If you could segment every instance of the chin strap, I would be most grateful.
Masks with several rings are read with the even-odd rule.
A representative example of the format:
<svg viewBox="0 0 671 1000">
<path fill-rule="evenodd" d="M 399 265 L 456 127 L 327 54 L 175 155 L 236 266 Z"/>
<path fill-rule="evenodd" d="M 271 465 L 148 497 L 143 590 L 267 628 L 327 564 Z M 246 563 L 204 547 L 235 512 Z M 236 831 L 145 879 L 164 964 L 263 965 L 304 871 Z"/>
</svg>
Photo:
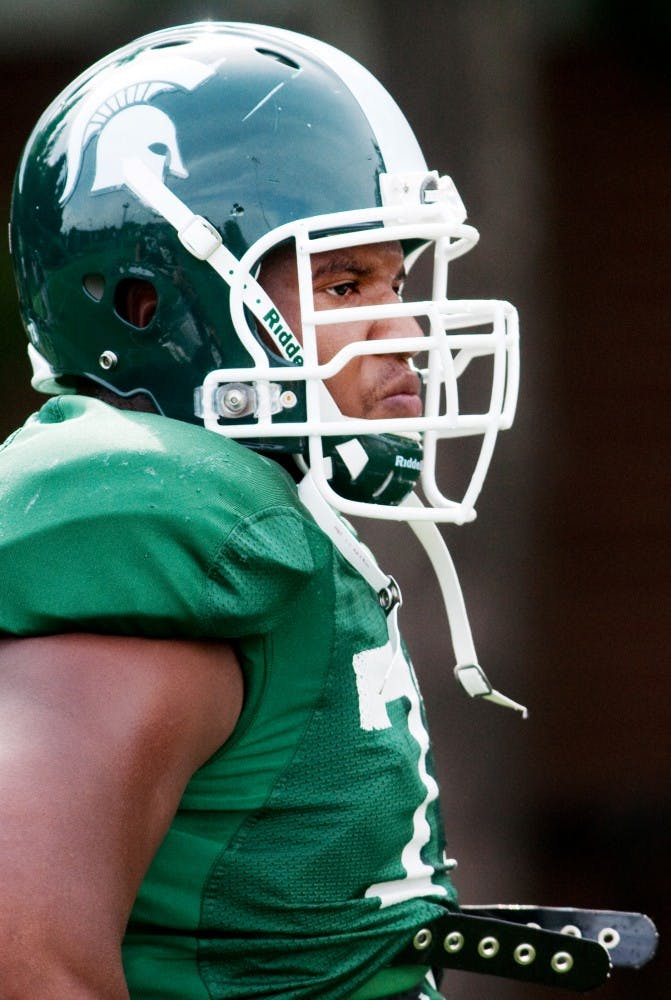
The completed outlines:
<svg viewBox="0 0 671 1000">
<path fill-rule="evenodd" d="M 138 198 L 166 220 L 174 229 L 181 244 L 195 259 L 206 262 L 234 290 L 239 290 L 244 305 L 262 325 L 273 341 L 276 349 L 281 356 L 295 364 L 303 364 L 302 351 L 288 324 L 265 291 L 255 278 L 240 266 L 240 262 L 225 245 L 217 229 L 205 218 L 196 214 L 170 190 L 161 178 L 139 159 L 123 159 L 124 182 Z M 244 345 L 257 364 L 267 367 L 267 356 L 250 332 L 245 336 L 240 335 Z"/>
<path fill-rule="evenodd" d="M 525 707 L 493 689 L 477 660 L 463 597 L 454 565 L 441 535 L 433 522 L 413 521 L 409 513 L 408 521 L 428 555 L 440 585 L 451 633 L 454 652 L 457 662 L 454 670 L 455 676 L 468 695 L 475 698 L 483 698 L 521 713 L 525 719 L 528 713 Z M 387 615 L 389 635 L 393 656 L 387 674 L 391 671 L 397 655 L 401 655 L 401 643 L 397 620 L 398 610 L 402 602 L 400 590 L 394 578 L 383 572 L 366 546 L 359 541 L 347 524 L 328 504 L 308 471 L 298 486 L 299 497 L 320 527 L 329 537 L 344 558 L 358 571 L 377 593 L 382 607 Z M 422 507 L 421 501 L 413 494 L 403 502 L 407 507 Z"/>
<path fill-rule="evenodd" d="M 449 623 L 456 662 L 454 670 L 455 677 L 470 697 L 486 699 L 504 707 L 520 712 L 523 718 L 527 718 L 528 712 L 524 706 L 493 689 L 484 671 L 478 663 L 464 601 L 456 570 L 446 545 L 435 523 L 414 520 L 409 513 L 408 523 L 425 550 L 433 568 L 440 586 Z M 403 501 L 403 506 L 410 508 L 423 508 L 420 500 L 413 492 Z"/>
</svg>

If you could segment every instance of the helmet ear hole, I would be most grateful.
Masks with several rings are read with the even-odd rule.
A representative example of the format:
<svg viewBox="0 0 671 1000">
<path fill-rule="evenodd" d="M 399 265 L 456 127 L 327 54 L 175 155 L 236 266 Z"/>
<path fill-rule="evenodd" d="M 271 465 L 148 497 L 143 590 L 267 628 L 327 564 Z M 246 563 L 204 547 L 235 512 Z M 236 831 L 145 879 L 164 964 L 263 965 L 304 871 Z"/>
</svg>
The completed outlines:
<svg viewBox="0 0 671 1000">
<path fill-rule="evenodd" d="M 97 273 L 90 273 L 85 275 L 82 281 L 82 285 L 85 292 L 90 298 L 97 302 L 101 301 L 103 297 L 106 283 L 104 275 Z"/>
<path fill-rule="evenodd" d="M 138 329 L 145 329 L 151 322 L 156 310 L 158 299 L 156 289 L 152 283 L 143 279 L 131 279 L 127 278 L 121 280 L 116 287 L 114 295 L 114 307 L 117 314 L 121 319 Z"/>
</svg>

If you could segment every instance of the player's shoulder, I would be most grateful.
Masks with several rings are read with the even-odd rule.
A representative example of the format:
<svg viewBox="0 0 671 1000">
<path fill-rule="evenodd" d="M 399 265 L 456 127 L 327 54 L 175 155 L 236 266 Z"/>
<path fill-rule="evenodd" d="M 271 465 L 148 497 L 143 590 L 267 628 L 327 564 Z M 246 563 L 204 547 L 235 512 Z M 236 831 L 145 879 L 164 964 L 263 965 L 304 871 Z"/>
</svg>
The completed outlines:
<svg viewBox="0 0 671 1000">
<path fill-rule="evenodd" d="M 129 500 L 151 496 L 154 503 L 164 502 L 174 508 L 182 503 L 196 507 L 215 496 L 218 504 L 250 514 L 269 504 L 299 508 L 294 484 L 278 465 L 236 442 L 197 426 L 156 414 L 118 409 L 96 399 L 74 395 L 51 398 L 8 443 L 5 457 L 8 473 L 20 483 L 30 481 L 37 472 L 43 488 L 48 481 L 57 490 L 75 482 L 80 493 L 103 495 L 111 490 L 119 503 L 127 493 Z"/>
<path fill-rule="evenodd" d="M 16 608 L 3 607 L 0 629 L 22 633 L 46 631 L 44 622 L 85 621 L 91 631 L 116 631 L 161 634 L 167 623 L 182 634 L 236 636 L 266 630 L 286 611 L 287 599 L 300 593 L 316 575 L 328 576 L 331 554 L 328 541 L 299 501 L 295 484 L 279 464 L 211 431 L 157 415 L 118 410 L 94 399 L 72 396 L 53 399 L 0 449 L 0 578 L 11 571 L 26 584 L 17 590 Z M 31 606 L 40 606 L 27 620 L 19 595 L 32 590 Z"/>
</svg>

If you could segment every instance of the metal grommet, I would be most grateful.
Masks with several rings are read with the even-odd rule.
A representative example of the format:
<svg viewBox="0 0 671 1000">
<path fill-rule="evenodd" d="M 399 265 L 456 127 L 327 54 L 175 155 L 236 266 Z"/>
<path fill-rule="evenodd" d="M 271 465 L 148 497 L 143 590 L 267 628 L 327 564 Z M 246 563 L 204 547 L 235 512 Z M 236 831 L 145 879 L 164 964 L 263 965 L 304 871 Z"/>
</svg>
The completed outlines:
<svg viewBox="0 0 671 1000">
<path fill-rule="evenodd" d="M 464 935 L 458 931 L 452 931 L 445 937 L 443 945 L 445 951 L 451 954 L 454 954 L 460 951 L 463 947 L 465 943 Z"/>
<path fill-rule="evenodd" d="M 287 409 L 295 407 L 298 401 L 296 394 L 290 390 L 286 390 L 280 394 L 280 403 L 283 409 Z"/>
<path fill-rule="evenodd" d="M 573 967 L 574 961 L 572 956 L 567 952 L 562 951 L 554 954 L 551 960 L 551 967 L 556 973 L 563 974 L 568 973 Z"/>
<path fill-rule="evenodd" d="M 118 357 L 112 350 L 105 350 L 100 354 L 98 361 L 99 365 L 103 370 L 108 371 L 114 369 L 118 363 Z"/>
<path fill-rule="evenodd" d="M 495 937 L 484 937 L 478 944 L 478 952 L 481 957 L 488 959 L 495 957 L 498 952 L 500 947 L 499 942 Z"/>
<path fill-rule="evenodd" d="M 426 949 L 432 944 L 432 932 L 427 928 L 423 928 L 416 933 L 413 939 L 413 946 L 416 950 L 421 951 Z"/>
<path fill-rule="evenodd" d="M 570 924 L 565 926 L 561 929 L 560 933 L 578 938 L 582 938 L 582 933 L 579 927 Z"/>
<path fill-rule="evenodd" d="M 513 955 L 515 960 L 519 965 L 526 966 L 534 962 L 536 955 L 536 950 L 531 944 L 521 943 L 515 949 Z"/>
<path fill-rule="evenodd" d="M 613 928 L 603 928 L 598 935 L 598 942 L 604 947 L 609 950 L 616 948 L 619 944 L 621 940 L 619 932 Z"/>
<path fill-rule="evenodd" d="M 379 604 L 388 616 L 395 606 L 402 604 L 400 589 L 393 577 L 389 577 L 389 581 L 388 586 L 382 588 L 378 593 Z"/>
</svg>

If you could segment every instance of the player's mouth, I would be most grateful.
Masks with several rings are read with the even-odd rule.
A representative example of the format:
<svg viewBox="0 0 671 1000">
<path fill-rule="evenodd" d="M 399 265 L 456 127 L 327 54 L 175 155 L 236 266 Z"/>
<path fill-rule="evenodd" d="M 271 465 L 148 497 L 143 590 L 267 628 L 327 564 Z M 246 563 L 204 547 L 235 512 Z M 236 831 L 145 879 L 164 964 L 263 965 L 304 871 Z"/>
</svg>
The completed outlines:
<svg viewBox="0 0 671 1000">
<path fill-rule="evenodd" d="M 408 371 L 401 376 L 391 380 L 382 386 L 382 394 L 377 404 L 378 416 L 393 417 L 420 417 L 423 412 L 423 403 L 420 393 L 420 377 L 415 373 Z"/>
</svg>

